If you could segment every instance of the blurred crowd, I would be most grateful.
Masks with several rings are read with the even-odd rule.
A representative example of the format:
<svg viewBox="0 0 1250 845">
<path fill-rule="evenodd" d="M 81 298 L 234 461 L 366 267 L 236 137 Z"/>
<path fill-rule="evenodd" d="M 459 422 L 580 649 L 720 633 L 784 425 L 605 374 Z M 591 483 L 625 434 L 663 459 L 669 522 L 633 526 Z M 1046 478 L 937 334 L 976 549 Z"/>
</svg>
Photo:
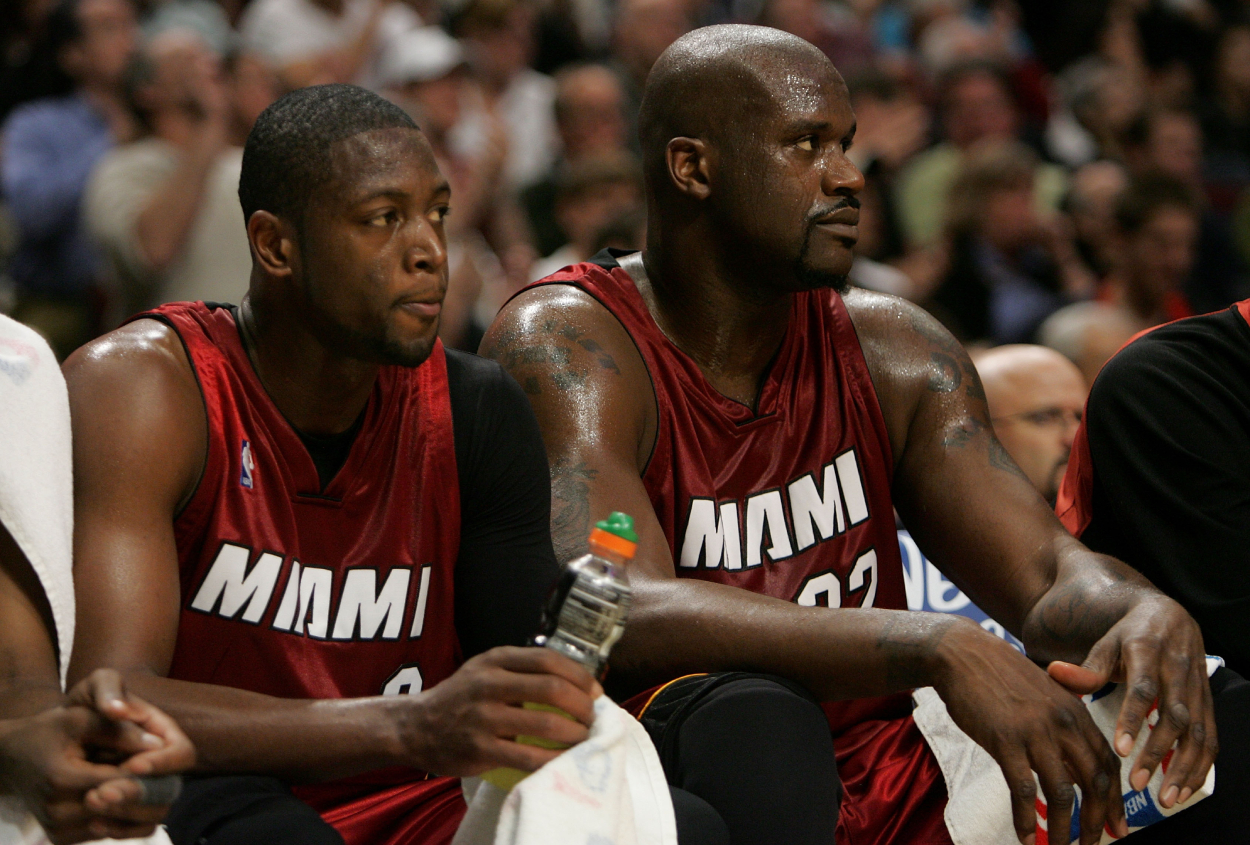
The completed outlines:
<svg viewBox="0 0 1250 845">
<path fill-rule="evenodd" d="M 969 346 L 1040 342 L 1069 357 L 1088 379 L 1130 335 L 1157 323 L 1218 308 L 1250 294 L 1250 1 L 1244 0 L 15 0 L 0 10 L 0 309 L 44 333 L 60 356 L 136 311 L 174 299 L 237 302 L 247 289 L 250 259 L 237 192 L 242 142 L 258 114 L 285 90 L 326 82 L 352 82 L 377 90 L 409 111 L 428 137 L 454 192 L 448 227 L 452 272 L 441 332 L 446 344 L 473 351 L 500 304 L 520 286 L 603 249 L 641 247 L 646 225 L 634 127 L 642 87 L 652 63 L 673 40 L 695 26 L 726 21 L 756 22 L 796 33 L 825 51 L 846 78 L 859 123 L 850 154 L 867 176 L 852 283 L 907 297 L 925 306 Z"/>
</svg>

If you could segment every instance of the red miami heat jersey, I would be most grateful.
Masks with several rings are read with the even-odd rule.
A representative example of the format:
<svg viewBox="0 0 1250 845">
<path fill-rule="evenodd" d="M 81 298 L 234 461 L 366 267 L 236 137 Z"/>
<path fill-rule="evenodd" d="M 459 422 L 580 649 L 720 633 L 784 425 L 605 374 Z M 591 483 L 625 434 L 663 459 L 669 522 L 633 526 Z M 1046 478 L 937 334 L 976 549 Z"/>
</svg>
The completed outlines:
<svg viewBox="0 0 1250 845">
<path fill-rule="evenodd" d="M 416 693 L 449 677 L 462 661 L 453 618 L 453 575 L 460 535 L 459 491 L 444 351 L 440 343 L 420 368 L 382 367 L 346 463 L 323 491 L 309 451 L 264 390 L 244 350 L 233 315 L 227 308 L 182 303 L 164 306 L 147 315 L 170 324 L 182 338 L 202 391 L 209 431 L 206 465 L 196 492 L 174 524 L 180 566 L 182 611 L 169 678 L 241 688 L 277 697 L 318 699 Z M 420 832 L 422 842 L 449 840 L 463 808 L 457 781 L 403 768 L 391 768 L 349 779 L 296 790 L 340 830 L 349 844 L 404 842 Z"/>
<path fill-rule="evenodd" d="M 603 303 L 632 337 L 650 374 L 658 409 L 657 441 L 642 479 L 671 549 L 677 576 L 730 585 L 808 606 L 907 609 L 891 495 L 893 460 L 887 431 L 855 329 L 840 296 L 828 289 L 794 295 L 789 329 L 764 381 L 754 409 L 722 395 L 709 384 L 695 362 L 673 344 L 657 326 L 629 274 L 622 267 L 583 262 L 539 282 L 573 284 Z M 941 814 L 946 800 L 939 770 L 912 721 L 910 695 L 826 703 L 846 797 L 839 816 L 840 843 L 948 842 Z"/>
</svg>

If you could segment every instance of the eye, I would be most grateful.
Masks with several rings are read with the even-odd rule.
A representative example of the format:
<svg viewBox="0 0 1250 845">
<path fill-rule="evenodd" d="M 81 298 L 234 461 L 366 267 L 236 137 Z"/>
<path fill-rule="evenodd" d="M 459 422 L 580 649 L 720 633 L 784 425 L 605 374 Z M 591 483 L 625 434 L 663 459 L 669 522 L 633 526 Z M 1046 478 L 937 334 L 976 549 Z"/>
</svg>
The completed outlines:
<svg viewBox="0 0 1250 845">
<path fill-rule="evenodd" d="M 441 223 L 445 221 L 447 217 L 451 212 L 450 206 L 446 205 L 441 205 L 434 208 L 429 215 L 432 221 L 436 223 Z"/>
<path fill-rule="evenodd" d="M 394 209 L 386 209 L 375 214 L 366 220 L 366 225 L 380 228 L 391 226 L 399 220 L 399 213 Z"/>
<path fill-rule="evenodd" d="M 802 138 L 797 142 L 796 146 L 805 151 L 814 151 L 817 144 L 817 138 L 813 134 Z"/>
</svg>

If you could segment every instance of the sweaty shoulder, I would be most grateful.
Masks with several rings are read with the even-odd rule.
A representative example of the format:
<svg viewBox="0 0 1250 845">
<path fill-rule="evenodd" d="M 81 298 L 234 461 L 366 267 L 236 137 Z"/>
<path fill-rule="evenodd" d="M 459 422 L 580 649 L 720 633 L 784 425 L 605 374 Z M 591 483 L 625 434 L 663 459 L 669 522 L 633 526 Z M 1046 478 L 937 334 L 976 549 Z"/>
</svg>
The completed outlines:
<svg viewBox="0 0 1250 845">
<path fill-rule="evenodd" d="M 550 283 L 527 288 L 505 305 L 486 334 L 481 346 L 481 354 L 500 363 L 521 385 L 535 409 L 550 451 L 553 432 L 558 428 L 570 437 L 577 434 L 576 417 L 587 423 L 586 413 L 609 417 L 613 433 L 634 450 L 641 463 L 645 463 L 655 436 L 655 399 L 647 369 L 635 343 L 618 319 L 597 298 L 570 283 Z"/>
<path fill-rule="evenodd" d="M 69 394 L 74 440 L 76 478 L 88 474 L 92 466 L 118 460 L 136 464 L 136 470 L 150 471 L 176 490 L 179 505 L 191 498 L 206 456 L 207 428 L 204 405 L 197 379 L 179 335 L 169 326 L 153 318 L 132 322 L 78 349 L 63 366 Z"/>
<path fill-rule="evenodd" d="M 842 298 L 855 326 L 863 354 L 874 384 L 896 457 L 901 455 L 922 399 L 939 397 L 968 397 L 978 402 L 984 402 L 984 393 L 974 366 L 963 347 L 942 324 L 922 308 L 903 298 L 853 287 Z"/>
</svg>

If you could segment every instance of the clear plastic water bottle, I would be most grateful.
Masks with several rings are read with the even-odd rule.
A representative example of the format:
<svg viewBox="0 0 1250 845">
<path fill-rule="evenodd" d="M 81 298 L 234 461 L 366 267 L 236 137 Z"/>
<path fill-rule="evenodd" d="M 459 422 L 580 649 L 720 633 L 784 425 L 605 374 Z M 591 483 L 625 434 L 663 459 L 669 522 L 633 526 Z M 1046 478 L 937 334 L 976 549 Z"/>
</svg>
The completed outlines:
<svg viewBox="0 0 1250 845">
<path fill-rule="evenodd" d="M 590 552 L 568 563 L 553 590 L 544 609 L 539 631 L 532 644 L 552 649 L 578 662 L 597 678 L 602 677 L 610 651 L 623 633 L 632 597 L 625 566 L 636 553 L 637 540 L 632 517 L 616 511 L 609 518 L 596 524 L 589 537 Z"/>
<path fill-rule="evenodd" d="M 632 598 L 626 567 L 636 552 L 637 540 L 632 517 L 615 511 L 609 518 L 596 524 L 589 537 L 590 552 L 570 562 L 565 566 L 544 607 L 539 630 L 532 640 L 533 645 L 549 648 L 574 660 L 597 678 L 602 678 L 610 651 L 622 635 Z M 513 768 L 498 768 L 482 774 L 483 780 L 509 791 L 529 774 Z M 521 735 L 516 741 L 548 748 L 562 748 L 566 746 L 535 737 Z M 553 711 L 572 719 L 558 708 L 534 703 L 524 703 L 526 709 Z"/>
</svg>

